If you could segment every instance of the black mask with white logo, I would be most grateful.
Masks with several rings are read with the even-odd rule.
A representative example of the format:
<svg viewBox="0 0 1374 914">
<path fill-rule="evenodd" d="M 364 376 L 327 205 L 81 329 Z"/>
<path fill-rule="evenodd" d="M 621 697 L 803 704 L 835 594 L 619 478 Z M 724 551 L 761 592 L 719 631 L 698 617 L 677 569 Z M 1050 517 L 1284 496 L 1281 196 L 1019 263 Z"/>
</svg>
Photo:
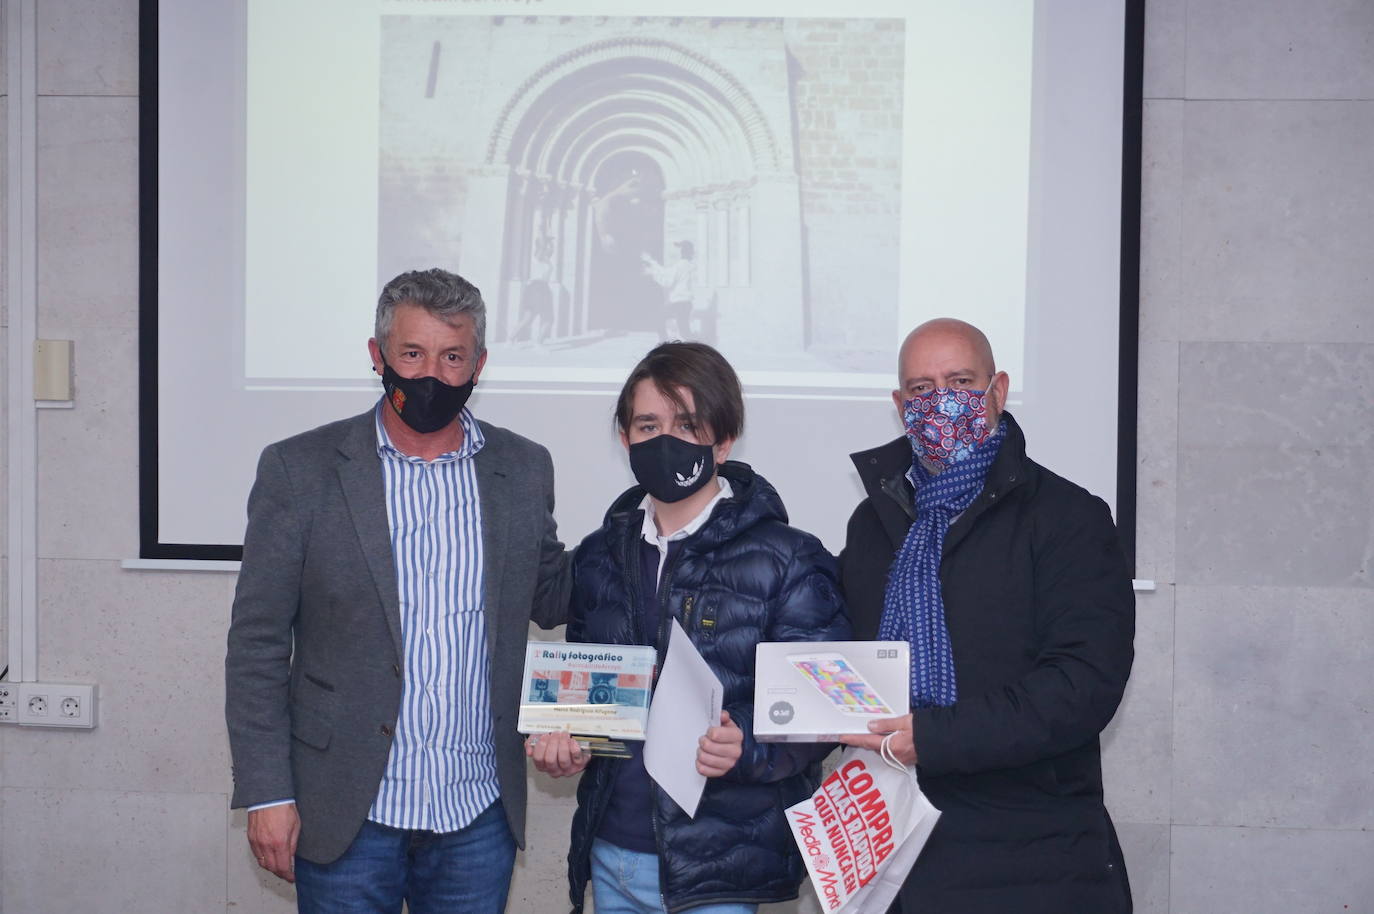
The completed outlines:
<svg viewBox="0 0 1374 914">
<path fill-rule="evenodd" d="M 384 361 L 382 378 L 387 400 L 405 424 L 417 432 L 427 434 L 443 429 L 457 417 L 467 402 L 475 386 L 475 378 L 460 386 L 449 385 L 432 376 L 419 378 L 405 378 L 399 375 Z"/>
<path fill-rule="evenodd" d="M 629 446 L 629 457 L 631 469 L 637 481 L 654 499 L 664 503 L 673 503 L 688 497 L 700 489 L 715 476 L 714 448 L 707 444 L 694 444 L 670 434 L 661 434 L 649 439 Z"/>
</svg>

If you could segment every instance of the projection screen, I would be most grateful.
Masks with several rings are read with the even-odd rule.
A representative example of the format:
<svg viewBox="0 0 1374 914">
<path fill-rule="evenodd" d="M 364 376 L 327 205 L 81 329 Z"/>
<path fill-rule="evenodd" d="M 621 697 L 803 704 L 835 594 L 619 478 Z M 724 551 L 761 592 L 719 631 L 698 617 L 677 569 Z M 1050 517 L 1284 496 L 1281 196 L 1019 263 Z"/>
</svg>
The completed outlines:
<svg viewBox="0 0 1374 914">
<path fill-rule="evenodd" d="M 195 4 L 144 2 L 142 557 L 236 560 L 257 456 L 264 444 L 369 408 L 381 391 L 365 353 L 379 287 L 401 271 L 439 266 L 459 272 L 484 290 L 489 361 L 471 404 L 476 415 L 548 445 L 556 465 L 559 530 L 576 543 L 632 479 L 610 416 L 616 392 L 632 365 L 665 334 L 709 341 L 731 359 L 747 389 L 746 431 L 734 452 L 776 484 L 795 522 L 838 550 L 861 489 L 847 455 L 901 434 L 892 399 L 897 344 L 920 320 L 950 314 L 983 327 L 1012 383 L 1011 408 L 1026 430 L 1031 456 L 1108 500 L 1133 543 L 1134 469 L 1134 212 L 1140 196 L 1122 135 L 1138 137 L 1138 105 L 1123 107 L 1123 74 L 1141 42 L 1122 2 L 852 0 L 841 8 L 814 0 L 638 3 L 583 0 L 201 0 Z M 692 312 L 686 327 L 663 324 L 665 278 L 684 256 L 693 260 Z"/>
</svg>

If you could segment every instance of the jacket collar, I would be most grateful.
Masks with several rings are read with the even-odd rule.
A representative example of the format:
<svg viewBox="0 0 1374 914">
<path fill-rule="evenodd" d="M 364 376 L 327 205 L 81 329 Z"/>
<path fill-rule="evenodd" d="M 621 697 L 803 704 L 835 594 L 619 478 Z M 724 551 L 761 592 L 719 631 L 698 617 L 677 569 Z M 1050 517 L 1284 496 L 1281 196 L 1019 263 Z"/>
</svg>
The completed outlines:
<svg viewBox="0 0 1374 914">
<path fill-rule="evenodd" d="M 353 521 L 354 528 L 375 584 L 379 601 L 398 656 L 403 652 L 398 590 L 380 460 L 378 456 L 374 410 L 369 411 L 348 421 L 345 433 L 337 446 L 341 459 L 337 466 L 338 477 Z"/>
<path fill-rule="evenodd" d="M 912 463 L 912 448 L 908 438 L 904 435 L 881 446 L 850 455 L 889 539 L 896 545 L 902 542 L 915 515 L 912 485 L 905 477 Z M 945 552 L 949 551 L 960 541 L 980 515 L 1005 498 L 1010 492 L 1026 482 L 1034 466 L 1026 457 L 1024 434 L 1010 412 L 1003 412 L 1001 421 L 1007 424 L 1007 433 L 997 457 L 990 468 L 982 490 L 971 506 L 952 525 L 945 538 Z"/>
<path fill-rule="evenodd" d="M 912 448 L 907 436 L 903 435 L 896 439 L 876 448 L 852 454 L 851 459 L 855 465 L 870 501 L 888 538 L 895 546 L 903 542 L 907 530 L 915 518 L 914 500 L 912 486 L 905 476 L 912 463 Z"/>
<path fill-rule="evenodd" d="M 757 524 L 767 521 L 788 522 L 788 515 L 777 492 L 767 480 L 753 471 L 749 465 L 739 461 L 729 460 L 717 466 L 717 473 L 731 484 L 732 495 L 716 503 L 704 525 L 683 541 L 693 552 L 707 552 Z M 646 494 L 642 487 L 634 486 L 617 498 L 608 510 L 604 522 L 605 526 L 617 536 L 639 537 L 644 520 L 644 512 L 640 505 Z"/>
<path fill-rule="evenodd" d="M 473 424 L 485 442 L 473 456 L 481 514 L 483 602 L 487 645 L 490 657 L 499 656 L 495 641 L 502 631 L 509 628 L 509 606 L 503 604 L 504 576 L 510 551 L 509 527 L 512 519 L 512 507 L 522 503 L 516 495 L 527 481 L 516 472 L 507 437 L 485 422 L 474 419 Z M 523 639 L 525 626 L 521 623 L 520 628 Z"/>
</svg>

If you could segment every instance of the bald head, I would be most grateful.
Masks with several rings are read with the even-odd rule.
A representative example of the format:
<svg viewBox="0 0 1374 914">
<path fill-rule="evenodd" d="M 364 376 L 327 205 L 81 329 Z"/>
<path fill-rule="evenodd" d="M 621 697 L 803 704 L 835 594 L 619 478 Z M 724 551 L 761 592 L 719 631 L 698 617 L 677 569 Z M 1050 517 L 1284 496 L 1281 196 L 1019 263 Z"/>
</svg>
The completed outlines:
<svg viewBox="0 0 1374 914">
<path fill-rule="evenodd" d="M 997 371 L 991 346 L 983 332 L 969 323 L 953 318 L 937 318 L 921 324 L 909 333 L 899 350 L 898 369 L 899 388 L 892 393 L 900 414 L 905 400 L 937 388 L 989 390 L 989 419 L 993 425 L 1005 404 L 1009 380 L 1005 373 Z"/>
<path fill-rule="evenodd" d="M 990 344 L 983 332 L 969 323 L 953 318 L 935 318 L 918 326 L 907 335 L 899 351 L 898 374 L 900 383 L 905 385 L 908 356 L 914 348 L 942 350 L 962 349 L 971 363 L 968 367 L 975 368 L 985 377 L 991 376 L 996 370 L 994 358 Z"/>
</svg>

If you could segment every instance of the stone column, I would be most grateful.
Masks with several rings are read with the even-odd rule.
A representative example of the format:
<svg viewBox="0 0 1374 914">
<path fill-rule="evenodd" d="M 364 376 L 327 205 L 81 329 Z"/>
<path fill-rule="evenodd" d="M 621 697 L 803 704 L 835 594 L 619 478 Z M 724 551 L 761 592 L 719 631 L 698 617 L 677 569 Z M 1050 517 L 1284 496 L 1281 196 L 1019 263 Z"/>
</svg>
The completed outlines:
<svg viewBox="0 0 1374 914">
<path fill-rule="evenodd" d="M 751 283 L 750 204 L 750 196 L 744 195 L 734 199 L 733 238 L 737 240 L 734 246 L 731 273 L 733 285 L 748 287 Z"/>
<path fill-rule="evenodd" d="M 721 346 L 728 349 L 780 352 L 800 351 L 804 345 L 804 321 L 807 304 L 803 299 L 800 202 L 798 180 L 795 175 L 763 175 L 753 189 L 749 211 L 748 260 L 753 261 L 749 271 L 752 282 L 720 296 L 718 330 Z"/>
<path fill-rule="evenodd" d="M 511 217 L 519 214 L 519 199 L 510 189 L 510 169 L 506 166 L 487 166 L 471 169 L 469 175 L 459 267 L 462 274 L 481 289 L 488 308 L 489 338 L 501 340 L 512 325 L 513 318 L 509 313 L 512 303 L 503 269 L 507 232 Z"/>
<path fill-rule="evenodd" d="M 726 287 L 731 284 L 730 279 L 731 244 L 729 200 L 717 196 L 712 202 L 711 233 L 712 248 L 711 277 L 711 285 L 717 287 Z"/>
</svg>

